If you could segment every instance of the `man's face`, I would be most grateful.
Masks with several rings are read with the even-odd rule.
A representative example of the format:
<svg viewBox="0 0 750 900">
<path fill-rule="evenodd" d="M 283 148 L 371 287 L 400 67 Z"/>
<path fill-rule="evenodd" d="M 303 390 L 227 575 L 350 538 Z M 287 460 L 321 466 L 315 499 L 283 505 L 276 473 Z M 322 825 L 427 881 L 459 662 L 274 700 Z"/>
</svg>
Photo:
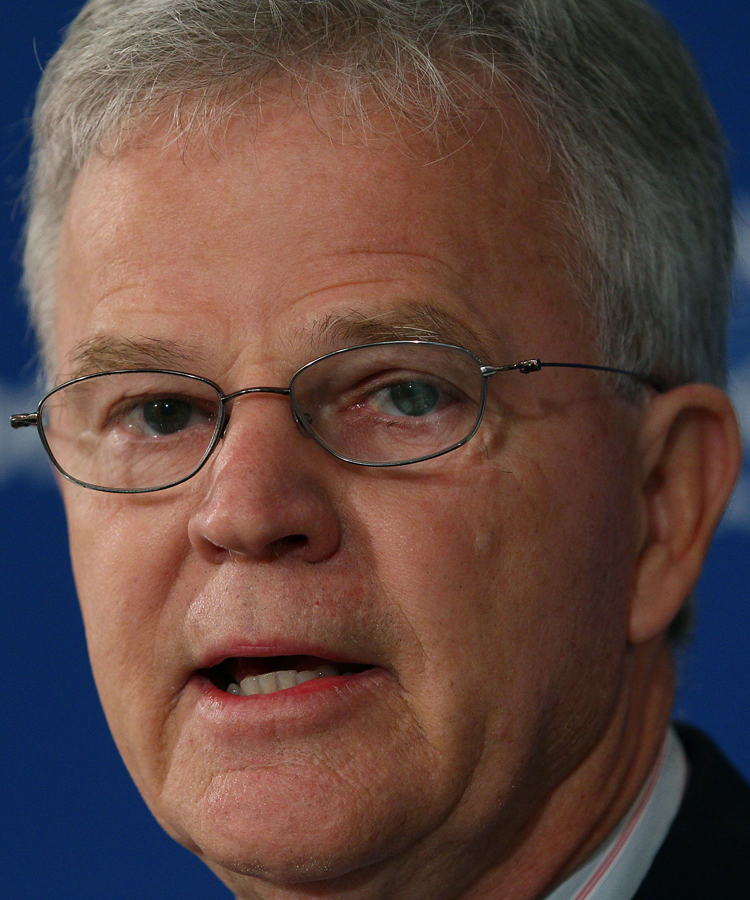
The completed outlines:
<svg viewBox="0 0 750 900">
<path fill-rule="evenodd" d="M 213 458 L 192 481 L 159 493 L 133 496 L 98 493 L 63 483 L 74 564 L 95 676 L 115 739 L 139 788 L 162 825 L 215 867 L 286 883 L 368 874 L 384 885 L 419 877 L 428 896 L 437 897 L 447 869 L 458 884 L 504 856 L 553 791 L 588 756 L 620 704 L 618 686 L 627 670 L 626 616 L 637 524 L 632 493 L 635 406 L 614 397 L 596 373 L 549 371 L 524 377 L 515 372 L 490 379 L 486 420 L 469 444 L 443 457 L 400 469 L 365 469 L 336 460 L 297 429 L 284 396 L 252 395 L 234 402 L 229 427 Z M 161 366 L 207 376 L 228 392 L 255 385 L 286 385 L 296 369 L 325 352 L 374 339 L 422 334 L 466 346 L 492 365 L 535 356 L 554 361 L 596 362 L 592 331 L 570 278 L 551 213 L 561 198 L 532 161 L 542 156 L 511 114 L 512 138 L 488 124 L 473 143 L 439 159 L 377 137 L 339 142 L 302 112 L 278 100 L 256 132 L 238 118 L 213 146 L 152 142 L 112 158 L 93 156 L 79 178 L 64 222 L 56 325 L 60 379 L 74 374 L 84 348 L 84 369 Z M 266 695 L 235 697 L 218 686 L 228 666 L 250 672 L 312 667 L 331 661 L 339 674 Z"/>
</svg>

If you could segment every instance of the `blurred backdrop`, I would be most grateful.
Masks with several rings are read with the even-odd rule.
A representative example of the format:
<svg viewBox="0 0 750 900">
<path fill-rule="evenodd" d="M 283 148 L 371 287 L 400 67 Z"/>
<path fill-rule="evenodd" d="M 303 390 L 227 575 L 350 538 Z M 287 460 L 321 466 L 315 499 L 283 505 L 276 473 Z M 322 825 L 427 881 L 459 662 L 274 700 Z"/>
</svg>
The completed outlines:
<svg viewBox="0 0 750 900">
<path fill-rule="evenodd" d="M 38 439 L 31 430 L 12 433 L 6 423 L 11 412 L 26 411 L 36 405 L 34 347 L 18 292 L 18 243 L 22 220 L 19 198 L 29 145 L 27 122 L 40 67 L 55 52 L 60 32 L 79 7 L 70 0 L 3 0 L 0 63 L 0 536 L 1 658 L 5 660 L 0 756 L 3 787 L 0 814 L 0 894 L 9 900 L 55 898 L 219 900 L 229 895 L 207 870 L 161 832 L 132 786 L 107 731 L 89 671 L 68 558 L 62 507 Z M 742 421 L 745 455 L 744 473 L 713 547 L 699 589 L 699 616 L 694 641 L 683 655 L 677 715 L 709 730 L 746 776 L 750 777 L 750 316 L 750 119 L 746 102 L 750 85 L 750 4 L 745 0 L 660 0 L 655 4 L 673 23 L 692 50 L 728 136 L 736 201 L 739 256 L 736 274 L 737 302 L 732 322 L 730 390 Z"/>
</svg>

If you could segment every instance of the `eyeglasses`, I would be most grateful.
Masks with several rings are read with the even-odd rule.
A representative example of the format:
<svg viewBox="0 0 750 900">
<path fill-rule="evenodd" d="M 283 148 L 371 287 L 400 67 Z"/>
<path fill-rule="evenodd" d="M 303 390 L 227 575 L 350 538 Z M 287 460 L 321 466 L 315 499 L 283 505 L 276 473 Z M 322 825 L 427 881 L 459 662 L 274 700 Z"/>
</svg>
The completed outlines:
<svg viewBox="0 0 750 900">
<path fill-rule="evenodd" d="M 259 392 L 289 396 L 293 418 L 300 430 L 341 461 L 363 466 L 386 467 L 408 465 L 437 457 L 461 447 L 477 432 L 485 409 L 488 379 L 500 373 L 533 373 L 549 367 L 587 369 L 627 376 L 661 391 L 664 387 L 649 377 L 606 366 L 546 362 L 530 359 L 504 366 L 486 366 L 469 350 L 448 344 L 414 340 L 367 344 L 332 352 L 303 366 L 292 376 L 288 387 L 249 387 L 226 395 L 218 384 L 200 376 L 160 369 L 117 370 L 86 375 L 55 387 L 43 397 L 34 413 L 10 416 L 12 428 L 36 426 L 45 449 L 57 470 L 70 481 L 91 489 L 116 493 L 142 493 L 167 489 L 190 479 L 204 466 L 226 431 L 230 417 L 229 404 L 237 398 Z"/>
</svg>

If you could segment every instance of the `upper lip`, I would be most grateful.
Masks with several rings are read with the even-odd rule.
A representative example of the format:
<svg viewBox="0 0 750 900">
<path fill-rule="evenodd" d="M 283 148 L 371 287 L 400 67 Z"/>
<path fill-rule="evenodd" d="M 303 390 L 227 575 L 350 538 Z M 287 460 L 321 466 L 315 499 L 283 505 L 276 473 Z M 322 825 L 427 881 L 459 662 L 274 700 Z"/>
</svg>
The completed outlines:
<svg viewBox="0 0 750 900">
<path fill-rule="evenodd" d="M 229 658 L 255 658 L 305 656 L 313 657 L 337 663 L 348 663 L 360 665 L 376 665 L 372 660 L 355 651 L 344 650 L 319 643 L 283 639 L 264 642 L 254 642 L 232 641 L 215 645 L 207 650 L 198 657 L 196 669 L 206 669 L 219 665 Z"/>
</svg>

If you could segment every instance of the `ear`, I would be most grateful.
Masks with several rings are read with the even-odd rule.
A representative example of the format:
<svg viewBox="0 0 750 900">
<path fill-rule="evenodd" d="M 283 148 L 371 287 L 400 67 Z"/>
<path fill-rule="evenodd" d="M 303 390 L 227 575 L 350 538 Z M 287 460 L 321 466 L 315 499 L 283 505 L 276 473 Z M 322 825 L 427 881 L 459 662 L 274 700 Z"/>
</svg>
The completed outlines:
<svg viewBox="0 0 750 900">
<path fill-rule="evenodd" d="M 728 501 L 741 466 L 742 447 L 736 415 L 726 395 L 716 387 L 704 384 L 688 384 L 653 397 L 644 414 L 639 433 L 641 532 L 628 635 L 632 643 L 645 642 L 665 632 L 696 583 L 714 531 Z"/>
</svg>

